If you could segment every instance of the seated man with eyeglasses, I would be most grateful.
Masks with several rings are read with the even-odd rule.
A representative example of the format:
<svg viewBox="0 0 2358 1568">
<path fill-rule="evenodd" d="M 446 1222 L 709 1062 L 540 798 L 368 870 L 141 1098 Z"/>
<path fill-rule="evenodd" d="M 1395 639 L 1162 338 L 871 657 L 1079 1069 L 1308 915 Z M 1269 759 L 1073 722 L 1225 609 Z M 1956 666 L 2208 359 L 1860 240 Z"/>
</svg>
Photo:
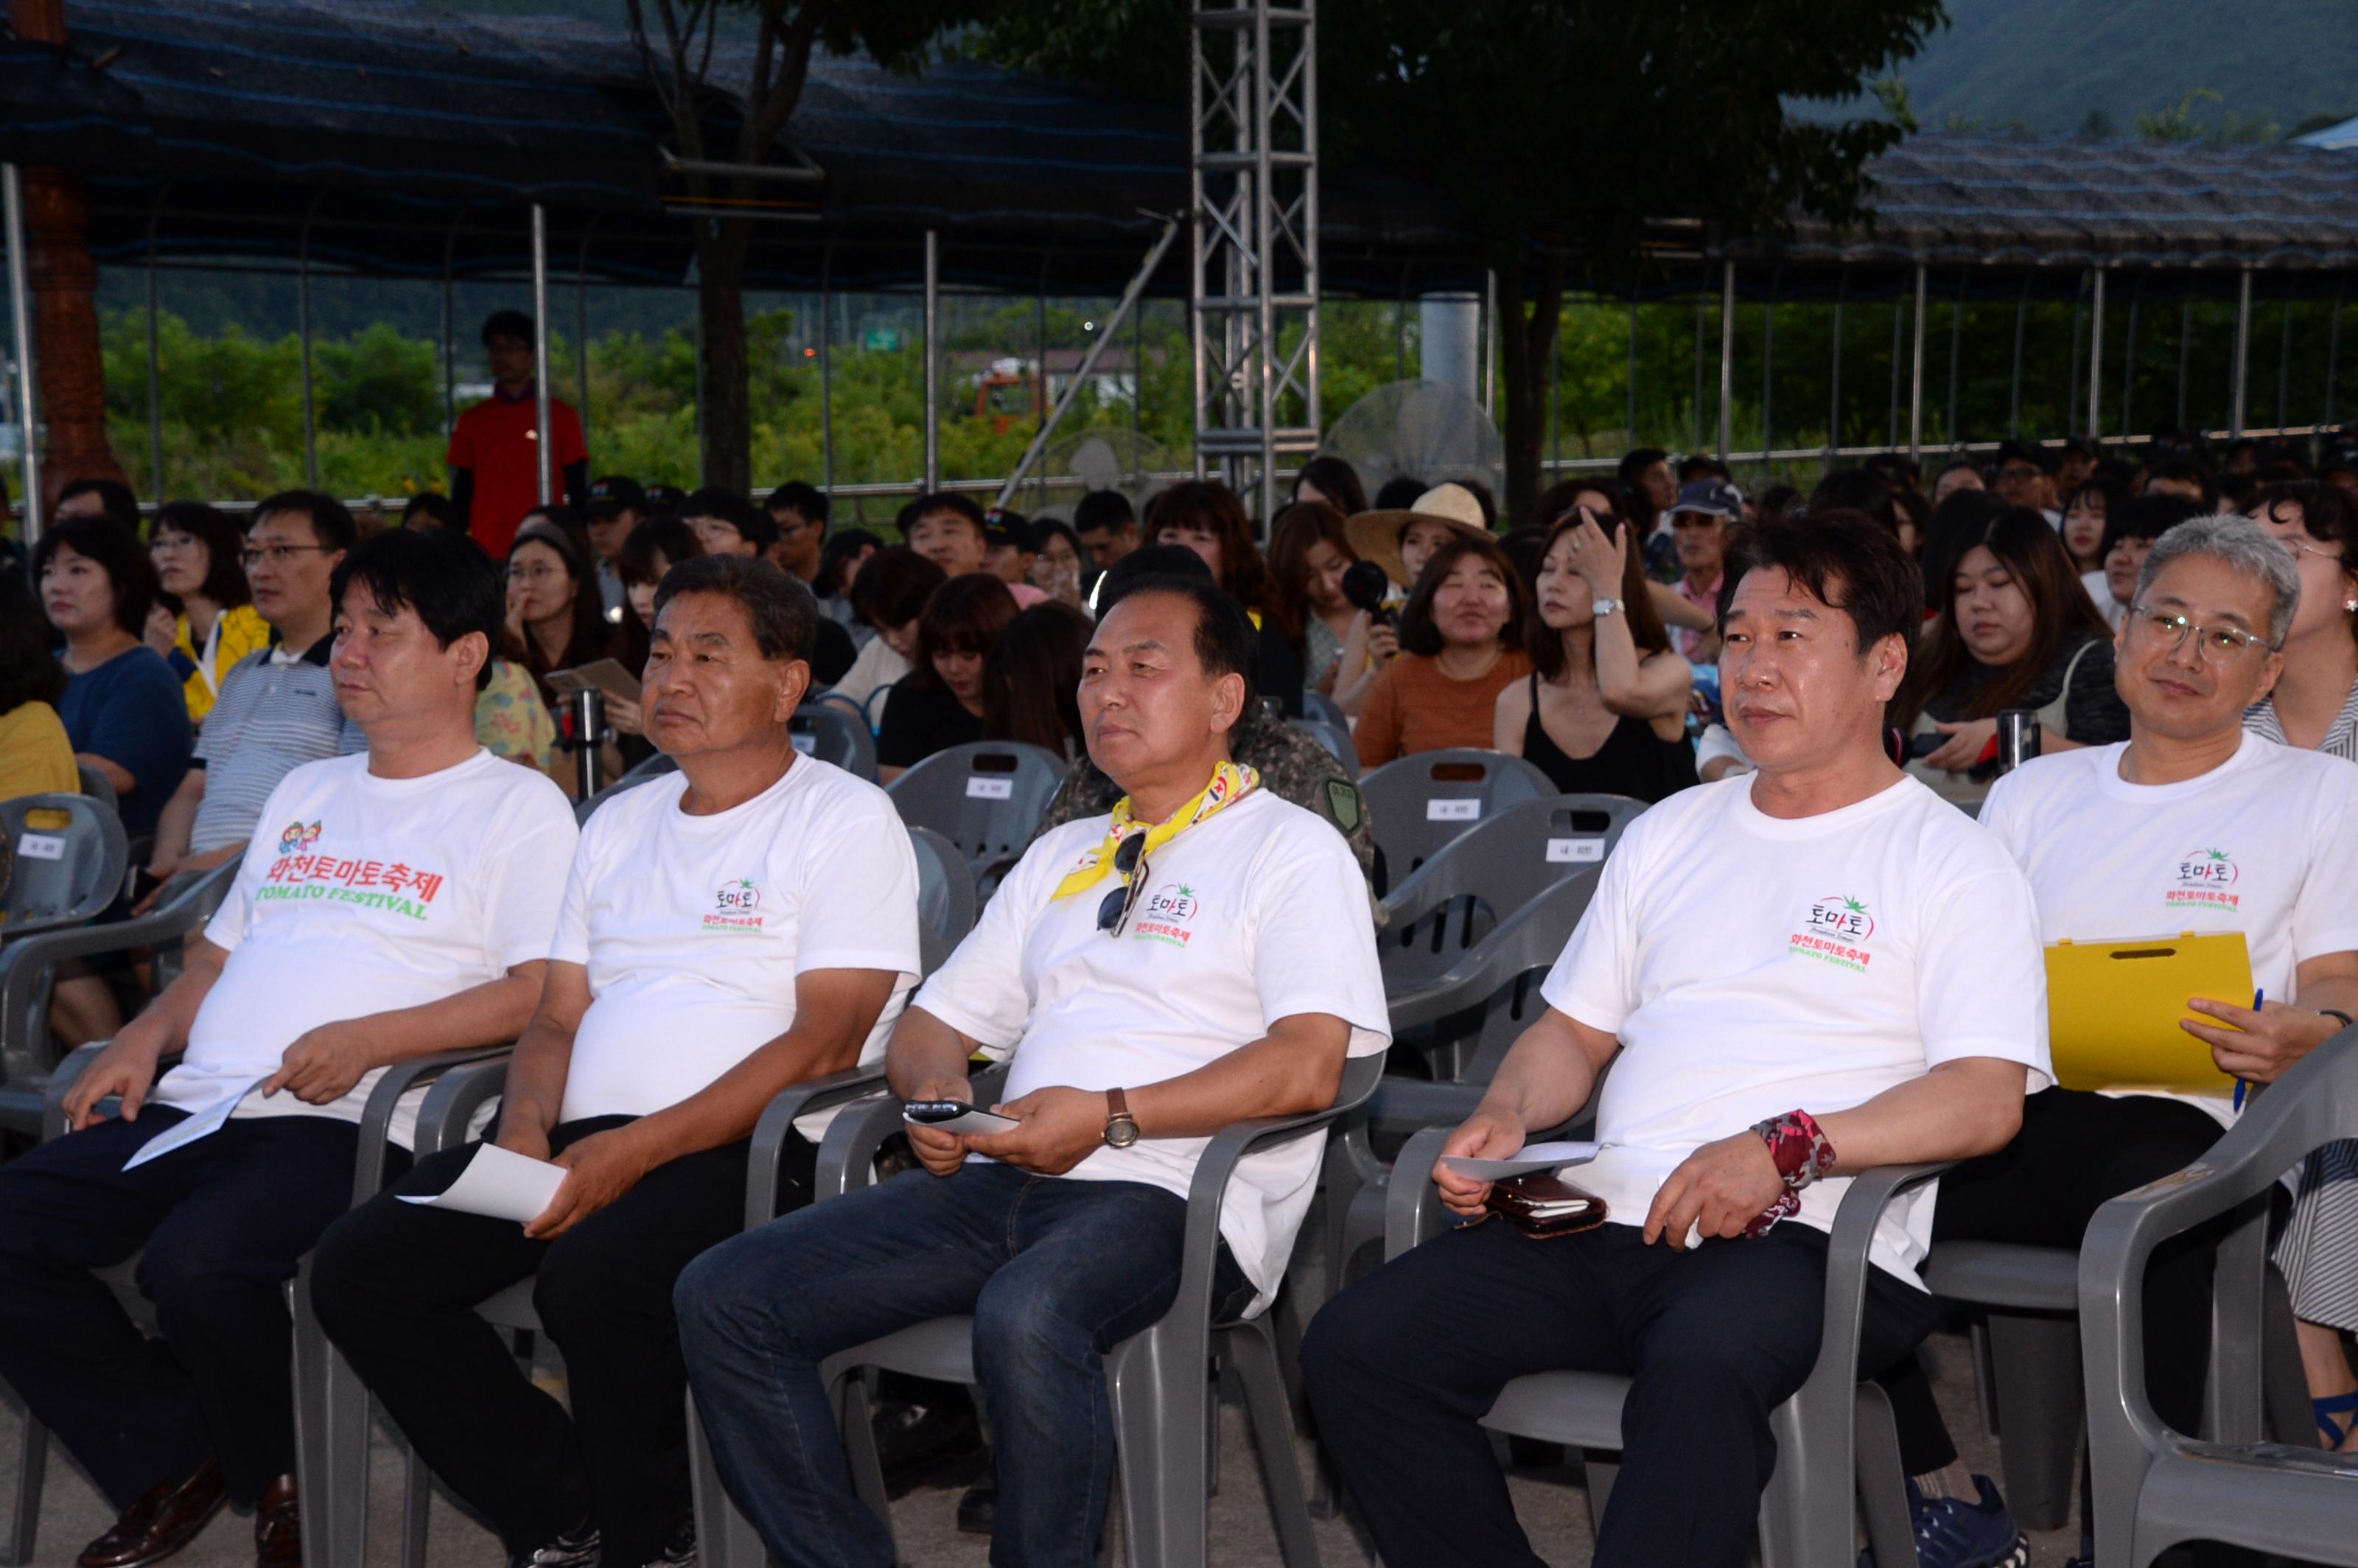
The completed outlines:
<svg viewBox="0 0 2358 1568">
<path fill-rule="evenodd" d="M 979 925 L 903 1013 L 886 1055 L 892 1087 L 909 1100 L 971 1101 L 968 1061 L 977 1051 L 1012 1061 L 998 1110 L 1015 1129 L 966 1136 L 913 1124 L 908 1136 L 925 1168 L 817 1205 L 709 1250 L 683 1274 L 676 1296 L 691 1383 L 726 1485 L 781 1564 L 887 1567 L 894 1560 L 887 1528 L 855 1497 L 818 1367 L 830 1354 L 934 1317 L 973 1314 L 975 1359 L 1000 1436 L 996 1560 L 1055 1568 L 1094 1564 L 1116 1454 L 1101 1353 L 1161 1319 L 1175 1299 L 1192 1174 L 1211 1135 L 1238 1119 L 1314 1112 L 1334 1102 L 1347 1057 L 1385 1050 L 1389 1025 L 1363 881 L 1347 842 L 1324 820 L 1278 797 L 1229 757 L 1228 734 L 1252 702 L 1252 628 L 1235 601 L 1201 579 L 1140 579 L 1100 621 L 1085 653 L 1078 697 L 1090 755 L 1126 791 L 1110 814 L 1071 822 L 1034 842 L 985 908 Z M 1253 1311 L 1275 1294 L 1317 1176 L 1322 1141 L 1311 1137 L 1247 1157 L 1227 1191 L 1212 1301 L 1216 1314 Z"/>
<path fill-rule="evenodd" d="M 2116 687 L 2132 717 L 2128 741 L 2036 759 L 1996 784 L 1979 816 L 2021 863 L 2034 890 L 2042 942 L 2130 940 L 2190 933 L 2243 935 L 2258 995 L 2190 999 L 2181 1026 L 2236 1083 L 2209 1094 L 2147 1088 L 2047 1089 L 2028 1098 L 2020 1135 L 2005 1151 L 1963 1163 L 1942 1180 L 1931 1237 L 2076 1249 L 2095 1209 L 2112 1197 L 2182 1169 L 2206 1153 L 2248 1099 L 2247 1086 L 2268 1084 L 2351 1021 L 2358 997 L 2358 771 L 2332 755 L 2279 745 L 2244 729 L 2244 711 L 2273 687 L 2301 589 L 2291 550 L 2244 518 L 2214 515 L 2179 524 L 2153 544 L 2116 642 Z M 1919 1368 L 1909 1367 L 1892 1387 L 1926 1564 L 2003 1563 L 2019 1540 L 1994 1486 L 1963 1471 Z M 2199 1431 L 2211 1313 L 2211 1254 L 2202 1238 L 2182 1237 L 2160 1249 L 2146 1284 L 2147 1382 L 2157 1414 L 2179 1432 Z"/>
<path fill-rule="evenodd" d="M 365 750 L 367 741 L 340 708 L 329 664 L 334 608 L 329 593 L 331 576 L 357 538 L 355 522 L 342 503 L 324 493 L 291 490 L 270 497 L 255 507 L 242 557 L 256 611 L 272 627 L 269 645 L 241 659 L 223 677 L 217 698 L 200 731 L 190 768 L 160 816 L 148 871 L 157 880 L 222 865 L 243 853 L 272 791 L 297 765 Z"/>
</svg>

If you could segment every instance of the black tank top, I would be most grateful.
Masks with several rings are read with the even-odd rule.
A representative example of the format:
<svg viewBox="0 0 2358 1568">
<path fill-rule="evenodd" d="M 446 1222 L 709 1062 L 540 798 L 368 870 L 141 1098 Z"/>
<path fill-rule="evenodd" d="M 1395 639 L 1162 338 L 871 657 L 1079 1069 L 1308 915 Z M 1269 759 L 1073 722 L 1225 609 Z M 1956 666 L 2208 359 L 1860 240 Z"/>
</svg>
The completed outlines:
<svg viewBox="0 0 2358 1568">
<path fill-rule="evenodd" d="M 1561 793 L 1616 795 L 1650 803 L 1699 783 L 1693 749 L 1684 739 L 1666 742 L 1653 732 L 1649 720 L 1623 715 L 1595 753 L 1585 758 L 1570 758 L 1545 731 L 1541 717 L 1539 676 L 1531 676 L 1531 709 L 1523 737 L 1523 758 L 1547 774 Z"/>
</svg>

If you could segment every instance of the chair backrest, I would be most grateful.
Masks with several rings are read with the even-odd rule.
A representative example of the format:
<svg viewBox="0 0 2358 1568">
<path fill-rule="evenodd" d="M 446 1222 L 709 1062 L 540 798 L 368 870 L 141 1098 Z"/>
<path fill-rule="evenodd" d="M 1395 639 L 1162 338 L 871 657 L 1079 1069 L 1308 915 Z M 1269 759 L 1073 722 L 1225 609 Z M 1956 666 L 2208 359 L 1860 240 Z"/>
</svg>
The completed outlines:
<svg viewBox="0 0 2358 1568">
<path fill-rule="evenodd" d="M 1292 726 L 1306 732 L 1321 742 L 1344 766 L 1354 780 L 1360 776 L 1361 765 L 1347 725 L 1313 718 L 1287 720 Z"/>
<path fill-rule="evenodd" d="M 104 910 L 124 889 L 129 853 L 128 839 L 114 806 L 86 795 L 40 794 L 0 802 L 0 829 L 12 853 L 5 888 L 0 890 L 0 939 L 88 922 Z"/>
<path fill-rule="evenodd" d="M 85 763 L 77 762 L 80 793 L 103 803 L 110 808 L 119 812 L 119 793 L 103 773 Z"/>
<path fill-rule="evenodd" d="M 1305 719 L 1337 725 L 1348 732 L 1348 717 L 1341 707 L 1332 697 L 1314 690 L 1305 689 L 1303 695 L 1303 714 Z"/>
<path fill-rule="evenodd" d="M 1419 984 L 1451 967 L 1458 955 L 1475 946 L 1509 918 L 1564 880 L 1602 865 L 1629 823 L 1647 809 L 1645 803 L 1615 795 L 1552 795 L 1514 805 L 1471 826 L 1397 885 L 1384 900 L 1387 920 L 1379 943 L 1388 991 Z"/>
<path fill-rule="evenodd" d="M 618 778 L 591 795 L 577 803 L 576 809 L 577 825 L 585 823 L 599 806 L 624 791 L 677 771 L 677 762 L 667 754 L 657 752 L 626 771 Z"/>
<path fill-rule="evenodd" d="M 1045 749 L 1019 742 L 984 741 L 954 747 L 923 760 L 887 787 L 905 824 L 931 828 L 952 843 L 974 871 L 979 885 L 1021 855 L 1069 769 L 1062 758 Z"/>
<path fill-rule="evenodd" d="M 835 702 L 806 702 L 798 708 L 790 720 L 791 741 L 798 752 L 817 757 L 873 784 L 877 779 L 877 766 L 874 739 L 864 721 L 846 705 Z"/>
<path fill-rule="evenodd" d="M 1412 1032 L 1433 1049 L 1436 1078 L 1487 1083 L 1517 1038 L 1547 1007 L 1540 989 L 1589 906 L 1599 881 L 1600 868 L 1586 864 L 1506 917 L 1479 943 L 1455 955 L 1455 961 L 1421 986 L 1388 994 L 1396 1037 Z"/>
<path fill-rule="evenodd" d="M 929 975 L 973 927 L 979 905 L 974 876 L 966 859 L 946 837 L 929 827 L 908 826 L 918 868 L 918 908 L 923 935 L 939 946 L 940 957 L 926 964 Z"/>
<path fill-rule="evenodd" d="M 1498 752 L 1475 749 L 1447 749 L 1410 754 L 1368 773 L 1358 781 L 1378 851 L 1377 885 L 1379 895 L 1410 875 L 1455 838 L 1509 806 L 1556 794 L 1553 784 L 1541 770 L 1523 760 Z"/>
</svg>

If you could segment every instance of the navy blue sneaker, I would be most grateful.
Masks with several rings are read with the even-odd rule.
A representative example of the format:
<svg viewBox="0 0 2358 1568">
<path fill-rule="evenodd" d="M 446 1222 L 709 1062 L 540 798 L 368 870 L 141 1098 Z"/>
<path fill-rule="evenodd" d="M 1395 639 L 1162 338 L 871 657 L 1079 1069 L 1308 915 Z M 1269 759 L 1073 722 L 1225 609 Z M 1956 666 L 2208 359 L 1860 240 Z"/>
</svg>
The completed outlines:
<svg viewBox="0 0 2358 1568">
<path fill-rule="evenodd" d="M 1914 1539 L 1920 1568 L 2027 1568 L 2029 1556 L 2027 1538 L 2017 1529 L 1995 1485 L 1987 1476 L 1974 1476 L 1980 1501 L 1924 1498 L 1911 1477 L 1907 1488 L 1914 1526 Z M 1870 1549 L 1860 1553 L 1859 1568 L 1876 1568 Z"/>
</svg>

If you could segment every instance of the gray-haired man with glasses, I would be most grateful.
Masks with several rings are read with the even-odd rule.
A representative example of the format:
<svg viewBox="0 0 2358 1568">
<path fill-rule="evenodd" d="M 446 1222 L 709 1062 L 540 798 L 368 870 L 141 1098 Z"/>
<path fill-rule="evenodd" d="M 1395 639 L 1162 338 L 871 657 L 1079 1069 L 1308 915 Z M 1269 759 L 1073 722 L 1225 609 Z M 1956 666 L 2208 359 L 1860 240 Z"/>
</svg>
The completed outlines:
<svg viewBox="0 0 2358 1568">
<path fill-rule="evenodd" d="M 2244 730 L 2244 714 L 2274 687 L 2302 589 L 2292 550 L 2248 520 L 2221 514 L 2181 523 L 2152 546 L 2116 643 L 2115 686 L 2132 718 L 2129 741 L 2034 760 L 1997 784 L 1980 816 L 2023 865 L 2035 894 L 2043 941 L 2092 943 L 2199 934 L 2240 934 L 2248 945 L 2255 994 L 2187 999 L 2179 1028 L 2206 1049 L 2218 1076 L 2201 1088 L 2157 1062 L 2152 1078 L 2087 1089 L 2053 1087 L 2028 1098 L 2021 1133 L 2006 1151 L 1964 1163 L 1942 1182 L 1932 1237 L 2076 1248 L 2095 1208 L 2112 1197 L 2180 1169 L 2204 1154 L 2247 1102 L 2252 1087 L 2268 1083 L 2352 1021 L 2358 996 L 2358 772 L 2336 757 L 2279 745 Z M 2180 1432 L 2198 1431 L 2210 1315 L 2210 1257 L 2201 1246 L 2176 1246 L 2159 1253 L 2147 1286 L 2146 1373 L 2156 1412 Z M 1988 1541 L 2015 1534 L 1994 1486 L 1965 1475 L 1920 1374 L 1892 1390 L 1924 1540 Z"/>
<path fill-rule="evenodd" d="M 365 750 L 365 738 L 344 719 L 328 667 L 333 611 L 330 591 L 330 576 L 358 536 L 354 520 L 341 503 L 325 493 L 292 491 L 271 495 L 254 509 L 242 557 L 256 610 L 272 627 L 270 645 L 248 654 L 223 676 L 215 707 L 206 715 L 191 764 L 178 790 L 162 811 L 148 870 L 159 881 L 180 871 L 202 871 L 225 863 L 244 852 L 265 803 L 281 780 L 298 764 Z"/>
</svg>

